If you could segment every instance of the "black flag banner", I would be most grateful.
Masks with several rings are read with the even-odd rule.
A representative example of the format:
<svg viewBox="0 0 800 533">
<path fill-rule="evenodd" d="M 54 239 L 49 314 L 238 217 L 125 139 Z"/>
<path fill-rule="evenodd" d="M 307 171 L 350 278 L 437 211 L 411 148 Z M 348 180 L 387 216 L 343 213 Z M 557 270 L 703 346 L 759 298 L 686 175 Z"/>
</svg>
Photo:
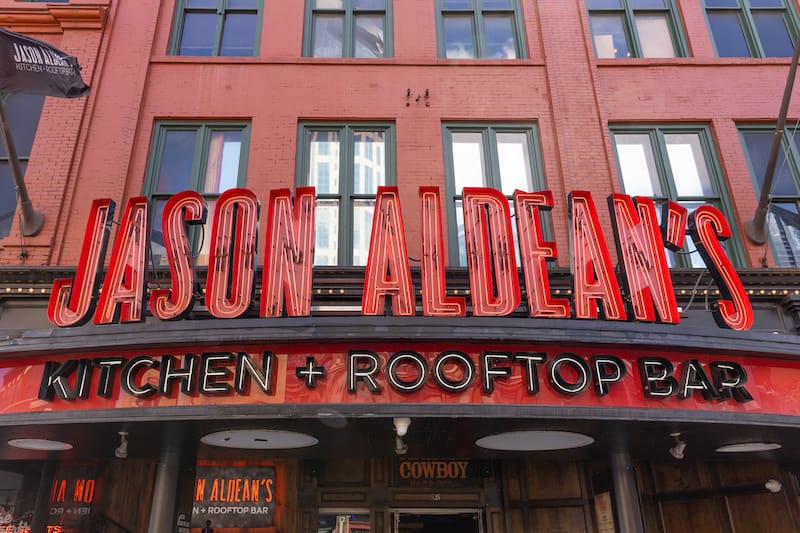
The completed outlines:
<svg viewBox="0 0 800 533">
<path fill-rule="evenodd" d="M 77 59 L 44 42 L 8 30 L 0 27 L 0 92 L 38 94 L 66 98 L 76 98 L 88 94 L 89 88 L 81 77 Z"/>
</svg>

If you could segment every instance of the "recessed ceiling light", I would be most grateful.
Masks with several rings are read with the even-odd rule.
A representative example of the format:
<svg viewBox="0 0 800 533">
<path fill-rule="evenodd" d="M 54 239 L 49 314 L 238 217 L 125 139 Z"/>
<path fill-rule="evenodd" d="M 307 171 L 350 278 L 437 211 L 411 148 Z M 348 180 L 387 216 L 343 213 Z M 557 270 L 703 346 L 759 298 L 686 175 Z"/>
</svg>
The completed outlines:
<svg viewBox="0 0 800 533">
<path fill-rule="evenodd" d="M 8 441 L 8 444 L 13 447 L 29 450 L 42 451 L 65 451 L 74 448 L 71 444 L 65 442 L 42 439 L 24 439 L 13 439 Z"/>
<path fill-rule="evenodd" d="M 312 446 L 318 444 L 318 439 L 307 434 L 278 430 L 231 430 L 212 433 L 201 438 L 201 442 L 208 445 L 228 448 L 251 449 L 279 449 L 300 448 Z"/>
<path fill-rule="evenodd" d="M 486 436 L 476 441 L 477 446 L 489 449 L 511 451 L 542 451 L 568 449 L 582 447 L 593 443 L 594 439 L 587 435 L 572 432 L 554 431 L 516 431 Z"/>
<path fill-rule="evenodd" d="M 759 452 L 775 450 L 782 448 L 782 445 L 777 443 L 757 442 L 751 442 L 749 443 L 743 443 L 720 446 L 716 450 L 717 452 L 724 453 L 736 453 Z"/>
</svg>

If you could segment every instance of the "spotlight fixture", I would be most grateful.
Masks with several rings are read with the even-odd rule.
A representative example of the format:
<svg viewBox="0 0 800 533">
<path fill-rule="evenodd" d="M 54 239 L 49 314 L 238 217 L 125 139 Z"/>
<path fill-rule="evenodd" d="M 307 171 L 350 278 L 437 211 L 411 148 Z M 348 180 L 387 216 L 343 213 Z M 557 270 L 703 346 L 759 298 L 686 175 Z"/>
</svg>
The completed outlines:
<svg viewBox="0 0 800 533">
<path fill-rule="evenodd" d="M 669 452 L 672 457 L 678 460 L 684 459 L 685 455 L 685 449 L 687 445 L 681 438 L 681 433 L 679 432 L 669 433 L 675 440 L 675 445 L 669 449 Z"/>
<path fill-rule="evenodd" d="M 395 453 L 399 455 L 403 455 L 407 453 L 408 447 L 400 436 L 395 436 Z"/>
<path fill-rule="evenodd" d="M 128 455 L 128 442 L 127 437 L 128 433 L 124 431 L 118 432 L 120 438 L 120 442 L 119 446 L 115 450 L 115 456 L 120 459 L 125 459 Z"/>
<path fill-rule="evenodd" d="M 767 490 L 772 493 L 777 493 L 781 491 L 782 487 L 782 483 L 775 479 L 769 479 L 764 485 Z"/>
<path fill-rule="evenodd" d="M 411 419 L 406 417 L 397 417 L 393 419 L 393 422 L 395 430 L 398 437 L 402 437 L 406 435 L 410 425 L 411 425 Z"/>
</svg>

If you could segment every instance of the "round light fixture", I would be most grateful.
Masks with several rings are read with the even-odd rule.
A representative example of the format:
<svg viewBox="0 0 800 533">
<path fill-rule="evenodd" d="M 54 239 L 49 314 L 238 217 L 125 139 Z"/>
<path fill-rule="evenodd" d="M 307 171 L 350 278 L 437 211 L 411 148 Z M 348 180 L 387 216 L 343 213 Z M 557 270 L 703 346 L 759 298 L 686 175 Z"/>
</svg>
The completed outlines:
<svg viewBox="0 0 800 533">
<path fill-rule="evenodd" d="M 716 450 L 716 452 L 723 453 L 748 453 L 769 451 L 782 448 L 782 445 L 777 443 L 759 442 L 751 442 L 747 443 L 743 443 L 719 446 Z"/>
<path fill-rule="evenodd" d="M 20 439 L 14 439 L 7 441 L 10 446 L 22 449 L 38 451 L 64 451 L 72 449 L 74 447 L 69 443 L 44 439 L 39 439 L 24 438 Z"/>
<path fill-rule="evenodd" d="M 201 438 L 201 442 L 208 445 L 228 448 L 249 449 L 280 449 L 301 448 L 315 445 L 319 442 L 317 438 L 306 434 L 280 430 L 229 430 L 208 434 Z"/>
<path fill-rule="evenodd" d="M 476 441 L 477 446 L 488 449 L 508 451 L 543 451 L 569 449 L 582 447 L 593 443 L 594 439 L 587 435 L 572 432 L 556 431 L 516 431 L 486 436 Z"/>
</svg>

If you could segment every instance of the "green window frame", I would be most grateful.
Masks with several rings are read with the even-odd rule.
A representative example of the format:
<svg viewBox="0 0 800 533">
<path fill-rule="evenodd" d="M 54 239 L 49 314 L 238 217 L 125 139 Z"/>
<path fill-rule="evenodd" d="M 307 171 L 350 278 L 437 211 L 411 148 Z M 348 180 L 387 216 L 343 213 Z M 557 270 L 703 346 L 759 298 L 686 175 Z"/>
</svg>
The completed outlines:
<svg viewBox="0 0 800 533">
<path fill-rule="evenodd" d="M 800 138 L 798 129 L 787 128 L 787 134 L 783 136 L 777 159 L 777 163 L 770 192 L 767 216 L 767 231 L 776 265 L 780 267 L 800 268 Z M 752 179 L 756 196 L 760 196 L 763 185 L 766 168 L 775 132 L 775 126 L 740 126 L 739 131 Z"/>
<path fill-rule="evenodd" d="M 177 0 L 169 51 L 170 55 L 191 56 L 256 56 L 259 50 L 263 9 L 263 0 Z"/>
<path fill-rule="evenodd" d="M 595 53 L 598 58 L 659 58 L 682 57 L 686 55 L 686 48 L 674 0 L 586 0 Z"/>
<path fill-rule="evenodd" d="M 42 95 L 24 94 L 18 93 L 1 95 L 5 104 L 9 130 L 14 141 L 14 147 L 17 153 L 20 169 L 24 175 L 33 146 L 45 99 Z M 0 239 L 9 236 L 18 202 L 16 187 L 11 170 L 11 164 L 4 142 L 0 142 Z"/>
<path fill-rule="evenodd" d="M 328 123 L 305 123 L 299 124 L 296 180 L 297 186 L 315 186 L 317 191 L 315 245 L 315 265 L 364 266 L 367 261 L 375 199 L 378 185 L 396 185 L 395 132 L 393 123 L 378 122 Z"/>
<path fill-rule="evenodd" d="M 173 194 L 187 190 L 197 191 L 205 198 L 208 206 L 208 217 L 204 227 L 191 228 L 189 238 L 192 252 L 198 265 L 207 265 L 211 227 L 215 202 L 221 193 L 232 188 L 243 187 L 246 181 L 250 136 L 250 124 L 241 122 L 159 122 L 155 124 L 143 194 L 149 198 L 152 212 L 151 247 L 151 261 L 154 266 L 166 266 L 161 235 L 161 217 L 165 203 Z"/>
<path fill-rule="evenodd" d="M 792 57 L 798 32 L 798 19 L 793 3 L 786 0 L 704 0 L 707 24 L 718 57 Z"/>
<path fill-rule="evenodd" d="M 648 196 L 661 203 L 671 200 L 686 207 L 690 212 L 700 205 L 711 204 L 721 210 L 728 220 L 734 236 L 723 244 L 734 265 L 743 267 L 745 262 L 732 205 L 725 186 L 715 147 L 708 127 L 695 125 L 628 126 L 618 125 L 611 128 L 611 133 L 621 185 L 625 194 L 633 196 Z M 671 267 L 691 268 L 706 268 L 691 239 L 687 238 L 683 251 L 668 253 L 668 262 Z"/>
<path fill-rule="evenodd" d="M 453 59 L 517 59 L 527 57 L 524 27 L 519 0 L 436 0 L 438 47 L 439 57 Z"/>
<path fill-rule="evenodd" d="M 305 0 L 306 4 L 303 52 L 304 57 L 323 57 L 334 58 L 341 57 L 372 58 L 393 57 L 392 0 Z"/>
<path fill-rule="evenodd" d="M 519 189 L 528 192 L 546 189 L 538 133 L 536 124 L 482 124 L 444 123 L 443 128 L 444 160 L 446 183 L 448 232 L 452 237 L 448 240 L 450 265 L 467 266 L 462 201 L 463 186 L 493 188 L 501 191 L 508 199 L 513 213 L 513 191 Z M 549 215 L 545 214 L 545 233 L 549 236 Z M 516 225 L 511 225 L 516 233 Z"/>
</svg>

